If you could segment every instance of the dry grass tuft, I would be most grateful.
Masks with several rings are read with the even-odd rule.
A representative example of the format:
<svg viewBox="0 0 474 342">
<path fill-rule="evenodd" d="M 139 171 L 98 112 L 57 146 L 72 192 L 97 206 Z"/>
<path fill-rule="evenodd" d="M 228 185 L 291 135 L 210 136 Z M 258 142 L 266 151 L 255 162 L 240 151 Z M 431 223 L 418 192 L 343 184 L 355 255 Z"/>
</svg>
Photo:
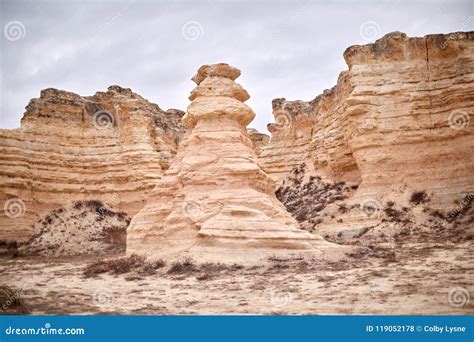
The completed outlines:
<svg viewBox="0 0 474 342">
<path fill-rule="evenodd" d="M 165 266 L 165 262 L 162 260 L 158 260 L 150 262 L 147 262 L 145 257 L 134 254 L 130 255 L 132 256 L 113 259 L 109 259 L 101 260 L 87 266 L 84 271 L 84 277 L 93 277 L 103 273 L 116 274 L 123 274 L 135 271 L 140 274 L 145 275 L 155 274 L 156 270 Z"/>
<path fill-rule="evenodd" d="M 430 201 L 426 192 L 427 191 L 416 191 L 414 192 L 413 192 L 410 199 L 410 203 L 414 205 L 419 205 L 417 204 L 425 203 Z"/>
<path fill-rule="evenodd" d="M 178 261 L 174 262 L 170 268 L 167 273 L 170 274 L 187 274 L 194 273 L 198 270 L 194 262 L 191 258 L 187 258 L 183 261 Z"/>
</svg>

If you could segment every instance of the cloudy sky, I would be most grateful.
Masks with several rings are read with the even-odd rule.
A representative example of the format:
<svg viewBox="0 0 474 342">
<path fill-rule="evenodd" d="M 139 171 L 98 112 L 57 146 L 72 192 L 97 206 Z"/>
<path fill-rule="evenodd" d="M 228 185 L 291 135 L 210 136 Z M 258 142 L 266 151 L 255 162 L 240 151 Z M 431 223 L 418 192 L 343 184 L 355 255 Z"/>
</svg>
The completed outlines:
<svg viewBox="0 0 474 342">
<path fill-rule="evenodd" d="M 189 102 L 187 97 L 195 85 L 190 79 L 200 65 L 219 62 L 226 62 L 241 69 L 242 75 L 238 80 L 252 96 L 248 103 L 258 115 L 251 126 L 266 132 L 266 123 L 274 121 L 271 112 L 271 100 L 280 96 L 289 99 L 311 100 L 325 89 L 334 86 L 340 71 L 347 69 L 342 54 L 348 46 L 373 41 L 391 31 L 402 31 L 411 36 L 421 36 L 426 34 L 474 30 L 474 1 L 468 1 L 293 1 L 240 1 L 218 0 L 186 1 L 138 0 L 78 1 L 0 0 L 1 48 L 0 128 L 18 128 L 25 107 L 31 98 L 38 97 L 41 89 L 52 87 L 70 91 L 86 96 L 115 84 L 129 88 L 165 109 L 174 108 L 185 109 Z"/>
</svg>

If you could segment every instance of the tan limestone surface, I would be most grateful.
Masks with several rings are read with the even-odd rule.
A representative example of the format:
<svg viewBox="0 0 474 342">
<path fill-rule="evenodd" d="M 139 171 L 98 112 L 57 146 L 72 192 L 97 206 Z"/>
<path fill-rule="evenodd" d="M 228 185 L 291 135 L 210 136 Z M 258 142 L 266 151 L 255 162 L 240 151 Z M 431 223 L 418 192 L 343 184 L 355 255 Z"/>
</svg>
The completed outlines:
<svg viewBox="0 0 474 342">
<path fill-rule="evenodd" d="M 53 220 L 29 247 L 41 251 L 53 247 L 46 257 L 13 257 L 0 251 L 0 283 L 18 287 L 32 314 L 432 314 L 473 314 L 472 246 L 474 218 L 473 169 L 473 34 L 469 32 L 411 38 L 395 32 L 370 45 L 350 47 L 344 55 L 350 70 L 342 72 L 336 86 L 309 102 L 276 100 L 273 105 L 276 122 L 268 127 L 272 134 L 270 142 L 260 133 L 244 129 L 255 114 L 241 102 L 249 95 L 233 81 L 241 74 L 237 69 L 221 64 L 202 67 L 195 78 L 197 85 L 184 123 L 189 128 L 166 175 L 158 182 L 175 150 L 181 115 L 176 111 L 164 112 L 139 100 L 125 90 L 114 87 L 89 99 L 49 89 L 28 110 L 20 130 L 0 132 L 2 200 L 24 198 L 26 211 L 16 219 L 0 217 L 1 232 L 13 237 L 23 234 L 23 222 L 31 223 L 30 215 L 47 211 L 35 225 Z M 97 255 L 52 258 L 64 248 L 104 249 L 94 243 L 105 238 L 110 253 L 123 251 L 128 216 L 113 208 L 117 191 L 123 211 L 135 212 L 157 183 L 145 207 L 135 216 L 128 235 L 129 251 L 152 256 L 194 257 L 197 261 L 169 262 L 145 272 L 131 267 L 119 276 L 111 268 L 88 279 L 84 272 L 99 259 Z M 96 131 L 91 118 L 104 109 L 119 118 L 115 131 Z M 319 253 L 333 248 L 317 236 L 321 235 L 335 243 L 357 245 L 336 262 Z M 64 226 L 83 231 L 82 235 L 65 238 L 60 234 Z M 110 230 L 98 231 L 87 225 L 103 218 Z M 280 181 L 276 196 L 294 216 L 294 220 L 272 195 L 276 184 L 268 176 Z M 23 213 L 21 204 L 11 201 L 9 216 Z M 251 260 L 259 261 L 257 265 L 221 264 L 224 260 L 243 264 Z M 98 126 L 108 126 L 108 114 L 103 112 Z M 89 195 L 109 203 L 112 209 L 90 199 Z M 283 251 L 295 251 L 296 256 L 281 256 Z M 297 229 L 296 221 L 314 235 Z M 64 203 L 79 198 L 81 205 Z M 83 127 L 84 136 L 75 127 Z"/>
<path fill-rule="evenodd" d="M 349 69 L 341 73 L 336 86 L 308 102 L 298 101 L 274 100 L 273 107 L 276 124 L 268 125 L 272 135 L 270 142 L 260 148 L 259 161 L 263 170 L 279 182 L 296 166 L 305 163 L 313 174 L 333 183 L 343 181 L 358 188 L 349 201 L 349 205 L 363 204 L 366 200 L 383 205 L 391 199 L 407 202 L 414 191 L 426 191 L 430 196 L 430 207 L 446 212 L 456 207 L 455 203 L 474 191 L 474 32 L 460 32 L 411 38 L 400 32 L 393 32 L 373 43 L 362 46 L 352 46 L 345 51 L 344 56 Z M 367 217 L 363 214 L 350 222 L 354 223 Z"/>
<path fill-rule="evenodd" d="M 204 260 L 237 261 L 249 262 L 274 253 L 309 251 L 316 253 L 333 246 L 318 236 L 299 229 L 297 223 L 276 198 L 274 194 L 275 185 L 272 179 L 259 168 L 253 144 L 245 128 L 255 117 L 254 111 L 237 99 L 244 90 L 232 81 L 238 73 L 235 68 L 221 64 L 216 66 L 205 66 L 199 69 L 198 74 L 193 78 L 199 85 L 191 94 L 192 101 L 183 120 L 186 129 L 186 133 L 169 168 L 150 196 L 146 206 L 132 219 L 127 236 L 127 252 L 143 254 L 154 257 L 181 258 L 188 256 Z M 209 85 L 205 89 L 201 88 L 203 84 Z M 226 76 L 229 81 L 222 81 Z"/>
<path fill-rule="evenodd" d="M 268 135 L 258 132 L 258 130 L 253 128 L 247 128 L 247 133 L 249 137 L 253 143 L 256 150 L 257 155 L 260 153 L 261 147 L 267 144 L 270 138 Z"/>
<path fill-rule="evenodd" d="M 34 226 L 41 219 L 58 208 L 67 207 L 76 200 L 100 200 L 113 210 L 124 211 L 129 215 L 135 214 L 144 204 L 148 194 L 154 186 L 176 151 L 178 142 L 182 134 L 181 119 L 183 112 L 176 110 L 163 111 L 155 104 L 149 102 L 129 89 L 111 85 L 106 92 L 97 92 L 94 96 L 82 97 L 73 93 L 52 89 L 44 89 L 39 98 L 31 100 L 26 109 L 20 128 L 12 130 L 0 130 L 0 240 L 24 241 L 34 233 Z"/>
</svg>

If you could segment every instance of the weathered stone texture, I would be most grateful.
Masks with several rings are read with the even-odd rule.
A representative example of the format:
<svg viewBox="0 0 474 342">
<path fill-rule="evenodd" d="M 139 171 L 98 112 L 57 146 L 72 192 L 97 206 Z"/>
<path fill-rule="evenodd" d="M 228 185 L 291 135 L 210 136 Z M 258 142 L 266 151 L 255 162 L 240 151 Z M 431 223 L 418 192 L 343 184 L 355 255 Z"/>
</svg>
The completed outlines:
<svg viewBox="0 0 474 342">
<path fill-rule="evenodd" d="M 413 190 L 425 190 L 432 193 L 432 206 L 439 209 L 450 209 L 455 201 L 474 191 L 474 126 L 472 117 L 474 110 L 474 32 L 467 32 L 411 38 L 400 32 L 393 32 L 371 44 L 350 47 L 343 54 L 349 69 L 341 73 L 336 86 L 320 95 L 310 102 L 275 100 L 273 106 L 276 124 L 268 125 L 272 135 L 270 142 L 261 148 L 259 159 L 262 168 L 278 181 L 284 178 L 292 168 L 304 162 L 316 170 L 312 173 L 335 182 L 344 181 L 359 185 L 354 198 L 372 198 L 382 200 L 385 194 L 403 187 Z"/>
<path fill-rule="evenodd" d="M 154 186 L 176 151 L 177 145 L 182 134 L 181 119 L 183 112 L 175 110 L 164 111 L 128 89 L 112 86 L 105 92 L 97 92 L 94 96 L 82 97 L 73 93 L 52 89 L 42 90 L 40 98 L 31 100 L 27 107 L 19 130 L 0 130 L 0 204 L 6 208 L 0 212 L 0 240 L 24 240 L 30 237 L 34 224 L 42 215 L 77 200 L 100 200 L 116 210 L 125 211 L 132 216 L 143 206 L 149 192 Z M 24 212 L 8 212 L 17 208 Z"/>
<path fill-rule="evenodd" d="M 181 258 L 188 256 L 201 260 L 253 262 L 276 253 L 306 252 L 317 253 L 331 245 L 318 236 L 299 229 L 297 223 L 274 195 L 275 183 L 258 165 L 254 146 L 246 131 L 246 127 L 256 115 L 249 107 L 235 97 L 232 92 L 237 88 L 233 83 L 221 82 L 220 76 L 231 72 L 221 65 L 212 75 L 199 81 L 191 103 L 183 120 L 187 132 L 170 167 L 151 195 L 146 206 L 132 219 L 127 235 L 127 251 L 156 257 Z M 200 68 L 198 74 L 203 70 L 216 70 L 214 66 Z M 205 83 L 210 86 L 202 93 L 199 87 Z"/>
</svg>

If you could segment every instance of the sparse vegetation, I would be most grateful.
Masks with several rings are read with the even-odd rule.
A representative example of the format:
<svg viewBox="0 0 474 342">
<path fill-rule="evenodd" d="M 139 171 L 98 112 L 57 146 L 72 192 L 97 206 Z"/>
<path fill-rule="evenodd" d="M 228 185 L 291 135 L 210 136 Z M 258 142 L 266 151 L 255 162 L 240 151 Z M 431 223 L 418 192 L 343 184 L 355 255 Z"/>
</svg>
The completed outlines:
<svg viewBox="0 0 474 342">
<path fill-rule="evenodd" d="M 302 228 L 312 230 L 318 225 L 324 222 L 324 216 L 321 212 L 330 204 L 335 203 L 338 207 L 339 213 L 343 214 L 350 210 L 343 201 L 349 197 L 349 196 L 357 187 L 351 186 L 347 186 L 344 181 L 333 183 L 326 182 L 320 176 L 310 176 L 305 183 L 306 165 L 303 163 L 292 170 L 275 193 L 277 197 L 298 222 L 303 223 Z"/>
<path fill-rule="evenodd" d="M 389 263 L 393 263 L 397 261 L 395 249 L 393 248 L 389 248 L 380 246 L 368 245 L 367 248 L 359 248 L 352 252 L 346 254 L 347 256 L 356 259 L 360 259 L 373 258 L 384 259 L 385 262 Z"/>
<path fill-rule="evenodd" d="M 410 198 L 410 203 L 414 205 L 418 205 L 422 203 L 426 203 L 430 201 L 430 200 L 426 192 L 427 191 L 417 191 L 413 192 Z"/>
<path fill-rule="evenodd" d="M 197 271 L 197 268 L 194 262 L 191 258 L 187 258 L 183 261 L 178 261 L 174 262 L 170 268 L 167 273 L 170 274 L 186 274 L 193 273 Z"/>
<path fill-rule="evenodd" d="M 385 221 L 401 223 L 407 224 L 411 221 L 407 218 L 407 212 L 402 209 L 403 210 L 398 210 L 395 205 L 394 201 L 389 201 L 384 209 L 384 212 L 387 218 L 382 220 L 383 222 Z"/>
<path fill-rule="evenodd" d="M 131 256 L 112 259 L 107 259 L 101 260 L 87 266 L 84 271 L 84 277 L 92 277 L 106 273 L 115 275 L 129 273 L 133 271 L 143 275 L 147 275 L 154 274 L 158 268 L 159 269 L 165 266 L 165 262 L 162 260 L 158 260 L 147 262 L 145 257 L 132 254 Z"/>
<path fill-rule="evenodd" d="M 349 211 L 349 210 L 345 204 L 344 203 L 340 205 L 338 209 L 340 213 L 344 214 L 345 213 L 348 211 Z"/>
<path fill-rule="evenodd" d="M 166 263 L 164 260 L 160 259 L 150 262 L 146 262 L 138 269 L 138 273 L 142 275 L 149 275 L 154 274 L 157 270 L 162 268 L 165 267 Z"/>
<path fill-rule="evenodd" d="M 83 274 L 86 278 L 95 277 L 101 274 L 122 275 L 131 274 L 124 279 L 128 280 L 156 274 L 158 270 L 162 269 L 161 276 L 171 276 L 175 279 L 178 279 L 189 276 L 195 276 L 198 281 L 208 280 L 213 278 L 225 271 L 230 272 L 234 272 L 243 269 L 244 266 L 236 264 L 227 264 L 207 262 L 207 263 L 198 264 L 189 257 L 181 261 L 176 261 L 165 271 L 166 262 L 160 259 L 151 261 L 147 261 L 145 257 L 134 254 L 130 256 L 112 259 L 108 259 L 100 260 L 89 265 L 84 269 Z"/>
<path fill-rule="evenodd" d="M 446 214 L 446 219 L 448 222 L 452 222 L 464 216 L 470 211 L 472 204 L 474 196 L 473 194 L 469 194 L 465 196 L 461 202 L 457 201 L 454 202 L 457 204 L 457 207 Z M 474 217 L 472 215 L 471 217 L 471 222 L 473 222 L 474 221 Z"/>
<path fill-rule="evenodd" d="M 113 211 L 105 206 L 101 201 L 95 200 L 77 201 L 66 207 L 54 209 L 37 222 L 34 227 L 35 232 L 27 243 L 21 247 L 20 252 L 26 255 L 66 255 L 103 254 L 120 253 L 125 251 L 126 243 L 126 229 L 131 220 L 126 213 Z"/>
<path fill-rule="evenodd" d="M 6 241 L 0 240 L 0 256 L 18 257 L 19 255 L 18 249 L 19 245 L 19 243 L 15 241 Z"/>
</svg>

